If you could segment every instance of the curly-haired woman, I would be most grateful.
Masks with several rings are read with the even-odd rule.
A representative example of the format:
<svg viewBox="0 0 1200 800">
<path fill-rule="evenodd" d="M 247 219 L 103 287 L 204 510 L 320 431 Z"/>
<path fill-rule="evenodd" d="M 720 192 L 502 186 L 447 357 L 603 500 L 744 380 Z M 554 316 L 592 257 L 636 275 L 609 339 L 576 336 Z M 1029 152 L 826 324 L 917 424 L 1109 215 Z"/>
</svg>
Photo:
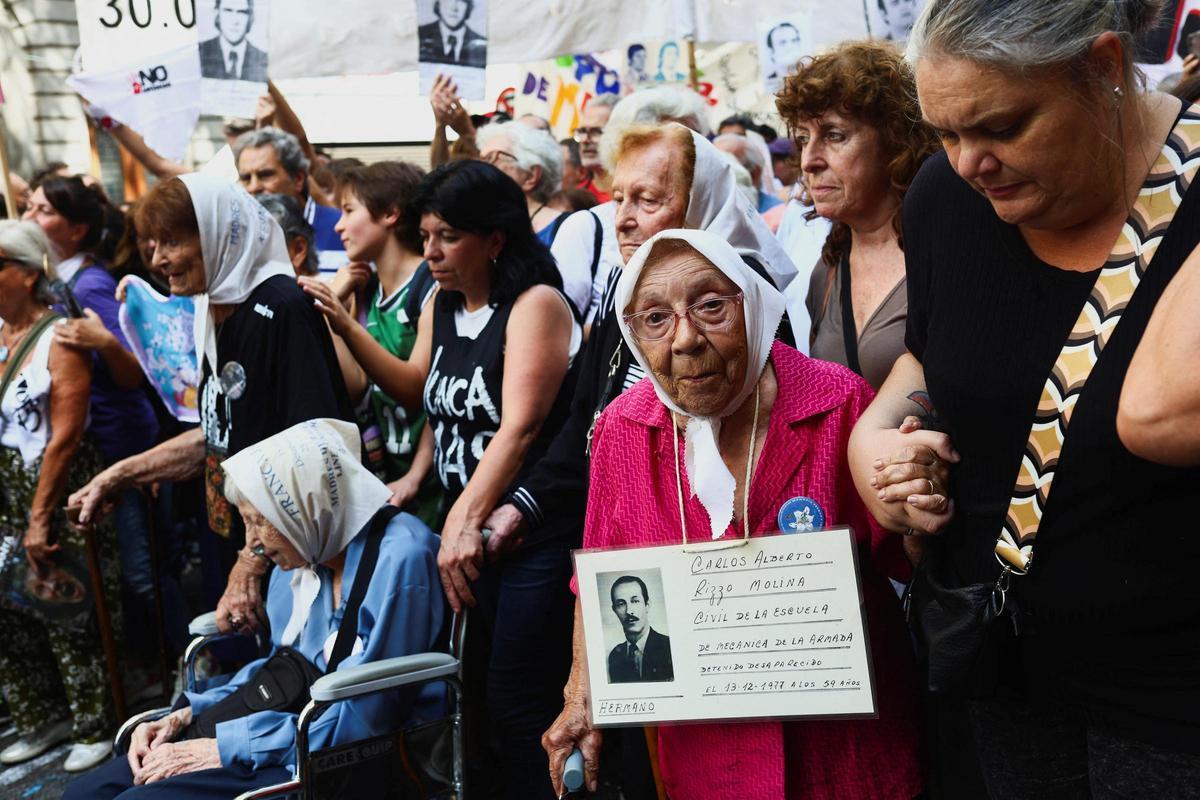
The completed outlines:
<svg viewBox="0 0 1200 800">
<path fill-rule="evenodd" d="M 900 215 L 904 194 L 926 158 L 941 149 L 934 131 L 920 120 L 914 78 L 902 55 L 889 44 L 851 41 L 826 54 L 803 62 L 787 79 L 776 103 L 798 146 L 804 182 L 818 214 L 834 223 L 811 279 L 807 303 L 813 323 L 810 338 L 812 356 L 848 366 L 878 389 L 905 348 L 904 339 L 907 305 L 904 256 L 902 250 Z"/>
</svg>

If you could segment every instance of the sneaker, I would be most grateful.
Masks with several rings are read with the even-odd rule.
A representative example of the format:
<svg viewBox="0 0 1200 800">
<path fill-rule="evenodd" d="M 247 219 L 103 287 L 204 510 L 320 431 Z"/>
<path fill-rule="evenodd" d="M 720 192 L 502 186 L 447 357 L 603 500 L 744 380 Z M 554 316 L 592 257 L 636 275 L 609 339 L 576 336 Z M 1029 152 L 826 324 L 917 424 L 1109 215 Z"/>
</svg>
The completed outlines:
<svg viewBox="0 0 1200 800">
<path fill-rule="evenodd" d="M 49 750 L 69 737 L 72 731 L 73 725 L 72 720 L 64 720 L 43 727 L 30 735 L 22 737 L 5 749 L 0 752 L 0 764 L 13 765 L 27 761 Z"/>
<path fill-rule="evenodd" d="M 109 739 L 91 744 L 81 743 L 75 743 L 63 765 L 65 772 L 80 772 L 91 769 L 108 759 L 112 752 L 112 743 Z"/>
</svg>

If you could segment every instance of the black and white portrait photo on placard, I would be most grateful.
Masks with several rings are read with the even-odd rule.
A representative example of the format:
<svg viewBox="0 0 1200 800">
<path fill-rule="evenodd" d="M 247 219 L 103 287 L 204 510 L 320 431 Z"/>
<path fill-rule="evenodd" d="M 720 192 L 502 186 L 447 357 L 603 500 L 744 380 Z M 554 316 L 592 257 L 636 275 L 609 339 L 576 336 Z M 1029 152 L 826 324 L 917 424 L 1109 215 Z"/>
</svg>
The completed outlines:
<svg viewBox="0 0 1200 800">
<path fill-rule="evenodd" d="M 257 47 L 251 42 L 249 35 L 255 21 L 255 0 L 215 0 L 213 19 L 218 34 L 199 43 L 202 77 L 223 80 L 242 80 L 262 83 L 267 81 L 268 58 L 265 51 Z"/>
<path fill-rule="evenodd" d="M 602 608 L 610 609 L 610 613 L 604 615 L 605 644 L 608 649 L 607 665 L 608 683 L 670 682 L 675 680 L 660 569 L 597 573 L 596 586 Z"/>
<path fill-rule="evenodd" d="M 454 79 L 462 99 L 482 99 L 484 92 L 484 71 L 487 61 L 487 0 L 416 0 L 416 12 L 418 24 L 418 58 L 422 93 L 428 93 L 437 74 L 442 74 Z"/>
<path fill-rule="evenodd" d="M 269 68 L 268 45 L 268 18 L 269 0 L 196 0 L 196 22 L 202 82 L 202 113 L 252 118 L 259 95 L 265 94 Z"/>
<path fill-rule="evenodd" d="M 925 0 L 867 0 L 870 17 L 870 29 L 873 37 L 898 42 L 907 41 L 910 33 L 923 8 Z"/>
<path fill-rule="evenodd" d="M 812 52 L 811 18 L 807 13 L 800 13 L 783 18 L 766 19 L 759 23 L 758 44 L 760 69 L 767 91 L 773 94 L 781 90 L 784 79 L 801 59 Z"/>
</svg>

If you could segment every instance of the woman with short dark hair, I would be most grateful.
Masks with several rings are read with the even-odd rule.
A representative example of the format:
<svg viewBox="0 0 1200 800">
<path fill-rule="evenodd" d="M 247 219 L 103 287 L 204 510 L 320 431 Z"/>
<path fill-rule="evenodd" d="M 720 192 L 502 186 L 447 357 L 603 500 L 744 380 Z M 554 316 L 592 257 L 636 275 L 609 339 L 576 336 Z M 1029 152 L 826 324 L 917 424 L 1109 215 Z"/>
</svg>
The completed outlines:
<svg viewBox="0 0 1200 800">
<path fill-rule="evenodd" d="M 434 464 L 449 506 L 438 560 L 444 589 L 455 610 L 478 604 L 493 644 L 488 674 L 488 710 L 504 741 L 508 798 L 553 798 L 539 737 L 558 711 L 559 691 L 569 666 L 570 602 L 566 587 L 571 570 L 569 545 L 554 540 L 516 551 L 492 564 L 484 564 L 483 523 L 510 485 L 541 456 L 565 418 L 570 396 L 563 383 L 582 338 L 552 257 L 530 228 L 526 200 L 512 179 L 484 161 L 461 161 L 443 165 L 426 177 L 405 211 L 405 220 L 424 240 L 424 256 L 440 288 L 419 320 L 416 343 L 407 362 L 390 354 L 353 320 L 329 287 L 308 278 L 301 282 L 383 391 L 412 411 L 423 406 L 435 443 Z"/>
</svg>

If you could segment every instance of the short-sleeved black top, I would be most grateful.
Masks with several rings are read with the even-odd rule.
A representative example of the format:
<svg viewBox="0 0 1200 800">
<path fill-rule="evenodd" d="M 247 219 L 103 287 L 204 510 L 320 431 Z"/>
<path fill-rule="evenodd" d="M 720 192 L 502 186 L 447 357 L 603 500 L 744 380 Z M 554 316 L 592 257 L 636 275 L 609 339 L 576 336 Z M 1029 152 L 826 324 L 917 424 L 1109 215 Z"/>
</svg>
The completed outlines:
<svg viewBox="0 0 1200 800">
<path fill-rule="evenodd" d="M 1072 417 L 1048 504 L 1039 531 L 1030 575 L 1014 581 L 1017 602 L 1031 617 L 1021 636 L 1021 654 L 1030 687 L 1061 700 L 1090 720 L 1114 725 L 1128 734 L 1200 753 L 1200 527 L 1197 523 L 1200 470 L 1163 467 L 1137 458 L 1121 445 L 1116 430 L 1116 413 L 1123 379 L 1156 301 L 1200 238 L 1200 189 L 1187 194 L 1164 241 L 1088 381 Z M 954 173 L 943 153 L 926 162 L 904 201 L 904 228 L 909 297 L 906 344 L 924 368 L 928 391 L 961 457 L 952 489 L 958 515 L 944 536 L 953 578 L 964 583 L 993 580 L 1000 570 L 992 552 L 1002 525 L 1042 388 L 1098 274 L 1056 269 L 1034 256 L 1016 227 L 999 220 L 988 201 Z"/>
</svg>

